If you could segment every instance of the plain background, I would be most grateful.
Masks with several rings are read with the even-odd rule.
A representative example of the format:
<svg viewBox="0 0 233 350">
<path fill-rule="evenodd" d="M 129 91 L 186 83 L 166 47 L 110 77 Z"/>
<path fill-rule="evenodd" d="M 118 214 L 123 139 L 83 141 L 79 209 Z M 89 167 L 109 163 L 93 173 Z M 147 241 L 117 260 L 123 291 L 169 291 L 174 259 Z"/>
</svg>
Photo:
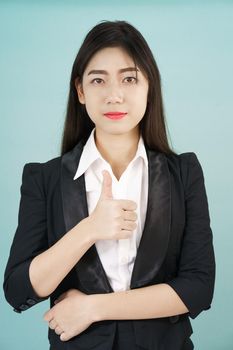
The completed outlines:
<svg viewBox="0 0 233 350">
<path fill-rule="evenodd" d="M 71 69 L 76 54 L 86 33 L 96 24 L 102 20 L 127 20 L 140 30 L 151 47 L 161 72 L 163 93 L 166 116 L 173 147 L 179 153 L 191 151 L 196 153 L 204 171 L 213 233 L 217 264 L 216 288 L 212 307 L 208 312 L 204 312 L 192 322 L 194 333 L 192 337 L 197 350 L 233 350 L 233 284 L 232 185 L 232 122 L 233 40 L 233 1 L 119 1 L 112 4 L 108 1 L 80 1 L 0 1 L 0 101 L 1 197 L 0 274 L 1 285 L 10 247 L 17 224 L 21 179 L 24 164 L 30 162 L 43 162 L 59 155 L 62 130 L 65 113 Z M 47 326 L 42 317 L 48 306 L 48 301 L 41 303 L 21 314 L 15 313 L 5 301 L 1 287 L 0 294 L 0 350 L 37 350 L 48 349 Z"/>
</svg>

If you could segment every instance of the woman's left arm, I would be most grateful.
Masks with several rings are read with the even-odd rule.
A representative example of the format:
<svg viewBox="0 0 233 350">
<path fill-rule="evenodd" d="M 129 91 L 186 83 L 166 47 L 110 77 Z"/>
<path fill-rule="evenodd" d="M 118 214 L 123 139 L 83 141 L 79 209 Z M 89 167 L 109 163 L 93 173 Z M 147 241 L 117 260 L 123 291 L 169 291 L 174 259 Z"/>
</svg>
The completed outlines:
<svg viewBox="0 0 233 350">
<path fill-rule="evenodd" d="M 59 335 L 62 341 L 67 341 L 87 329 L 92 323 L 107 320 L 146 319 L 165 317 L 180 314 L 187 313 L 188 310 L 175 291 L 168 284 L 159 284 L 126 291 L 115 292 L 104 294 L 95 294 L 87 295 L 75 289 L 70 290 L 59 297 L 54 307 L 46 312 L 43 319 L 48 322 L 50 327 Z"/>
<path fill-rule="evenodd" d="M 92 300 L 90 300 L 93 306 L 93 315 L 94 321 L 109 320 L 115 319 L 119 320 L 128 319 L 146 319 L 166 317 L 187 313 L 189 311 L 176 292 L 168 284 L 159 284 L 126 291 L 115 292 L 115 293 L 91 295 Z"/>
<path fill-rule="evenodd" d="M 166 317 L 187 313 L 194 319 L 200 312 L 209 308 L 213 297 L 215 278 L 215 261 L 208 205 L 203 172 L 195 153 L 185 153 L 180 155 L 180 166 L 184 189 L 186 214 L 186 221 L 181 248 L 178 270 L 176 277 L 164 283 L 142 288 L 121 292 L 104 295 L 100 295 L 94 296 L 97 307 L 97 319 L 136 319 Z"/>
</svg>

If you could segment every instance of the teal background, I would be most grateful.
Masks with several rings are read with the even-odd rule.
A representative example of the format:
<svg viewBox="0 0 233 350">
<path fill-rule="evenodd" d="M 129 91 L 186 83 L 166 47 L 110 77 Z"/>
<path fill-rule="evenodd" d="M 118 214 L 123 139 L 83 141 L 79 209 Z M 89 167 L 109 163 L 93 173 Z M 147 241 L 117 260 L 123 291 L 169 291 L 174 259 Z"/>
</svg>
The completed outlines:
<svg viewBox="0 0 233 350">
<path fill-rule="evenodd" d="M 66 105 L 71 68 L 78 49 L 86 33 L 98 22 L 104 19 L 111 20 L 121 19 L 128 21 L 141 31 L 153 51 L 161 73 L 165 108 L 172 144 L 178 153 L 192 151 L 196 153 L 203 167 L 213 232 L 217 264 L 216 288 L 212 307 L 208 312 L 204 312 L 192 322 L 194 333 L 192 337 L 197 350 L 233 350 L 233 280 L 232 189 L 232 144 L 233 110 L 232 106 L 233 52 L 233 1 L 121 1 L 117 2 L 86 0 L 82 1 L 0 1 L 0 110 L 1 190 L 0 281 L 2 285 L 3 274 L 17 222 L 22 170 L 25 163 L 33 161 L 43 162 L 59 155 L 60 143 Z M 48 349 L 47 326 L 41 316 L 48 308 L 48 302 L 41 303 L 21 314 L 15 313 L 5 301 L 1 287 L 0 294 L 0 350 L 37 350 Z"/>
</svg>

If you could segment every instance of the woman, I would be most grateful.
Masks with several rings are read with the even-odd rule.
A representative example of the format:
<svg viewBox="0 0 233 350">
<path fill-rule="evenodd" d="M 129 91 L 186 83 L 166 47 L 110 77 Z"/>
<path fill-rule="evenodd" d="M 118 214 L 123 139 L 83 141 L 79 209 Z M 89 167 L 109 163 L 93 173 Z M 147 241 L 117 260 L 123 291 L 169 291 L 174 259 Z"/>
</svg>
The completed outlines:
<svg viewBox="0 0 233 350">
<path fill-rule="evenodd" d="M 6 298 L 16 311 L 21 312 L 50 296 L 51 308 L 45 314 L 43 319 L 49 323 L 50 350 L 69 349 L 116 349 L 134 349 L 183 350 L 194 349 L 190 337 L 192 333 L 189 317 L 194 318 L 202 311 L 210 308 L 214 290 L 215 265 L 207 200 L 202 170 L 195 153 L 185 153 L 178 155 L 169 147 L 166 132 L 161 92 L 160 75 L 152 54 L 144 38 L 133 26 L 123 21 L 108 22 L 104 21 L 93 28 L 86 37 L 75 59 L 71 76 L 67 113 L 62 144 L 62 155 L 45 163 L 31 163 L 24 165 L 18 226 L 14 239 L 5 273 L 4 289 Z"/>
</svg>

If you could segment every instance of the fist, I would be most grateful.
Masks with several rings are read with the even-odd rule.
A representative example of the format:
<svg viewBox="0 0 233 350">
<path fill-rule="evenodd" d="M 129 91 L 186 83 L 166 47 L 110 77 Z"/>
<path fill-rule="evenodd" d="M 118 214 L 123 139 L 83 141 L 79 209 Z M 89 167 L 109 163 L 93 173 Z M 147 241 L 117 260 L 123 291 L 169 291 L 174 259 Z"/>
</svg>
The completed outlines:
<svg viewBox="0 0 233 350">
<path fill-rule="evenodd" d="M 95 240 L 108 239 L 114 240 L 125 239 L 130 238 L 133 232 L 137 226 L 136 222 L 137 218 L 136 210 L 137 206 L 136 202 L 129 200 L 119 200 L 113 199 L 112 188 L 112 179 L 110 174 L 107 170 L 103 170 L 102 174 L 103 178 L 100 197 L 94 210 L 89 217 L 90 230 L 95 237 Z"/>
</svg>

